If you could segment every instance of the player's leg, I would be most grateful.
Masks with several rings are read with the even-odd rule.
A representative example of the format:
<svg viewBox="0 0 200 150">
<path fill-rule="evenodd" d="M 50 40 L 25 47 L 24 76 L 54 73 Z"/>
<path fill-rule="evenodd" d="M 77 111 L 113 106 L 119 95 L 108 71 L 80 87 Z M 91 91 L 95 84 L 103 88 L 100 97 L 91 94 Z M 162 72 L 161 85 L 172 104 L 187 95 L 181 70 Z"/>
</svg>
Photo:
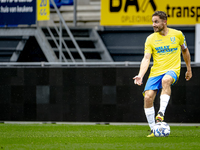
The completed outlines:
<svg viewBox="0 0 200 150">
<path fill-rule="evenodd" d="M 165 75 L 162 80 L 162 88 L 161 95 L 167 94 L 165 95 L 171 95 L 171 86 L 174 81 L 174 78 L 170 75 Z"/>
<path fill-rule="evenodd" d="M 147 81 L 146 86 L 145 84 L 144 94 L 143 92 L 144 96 L 144 109 L 147 120 L 149 125 L 151 129 L 151 133 L 146 137 L 154 137 L 153 130 L 152 130 L 155 124 L 155 110 L 153 104 L 154 104 L 154 100 L 156 96 L 159 91 L 159 89 L 162 87 L 161 82 L 163 77 L 161 74 L 160 76 L 152 77 L 150 77 Z"/>
<path fill-rule="evenodd" d="M 145 90 L 144 101 L 144 110 L 147 120 L 148 123 L 150 128 L 151 128 L 151 133 L 147 136 L 149 137 L 153 137 L 154 135 L 152 131 L 155 124 L 155 110 L 153 105 L 155 97 L 156 97 L 157 91 L 155 90 L 147 90 L 146 92 Z"/>
<path fill-rule="evenodd" d="M 160 108 L 158 112 L 158 115 L 156 117 L 156 121 L 158 122 L 162 122 L 164 119 L 164 115 L 169 101 L 171 94 L 171 86 L 175 81 L 176 83 L 177 77 L 175 73 L 176 72 L 171 71 L 167 73 L 166 74 L 163 78 L 162 81 L 162 89 L 160 99 Z"/>
</svg>

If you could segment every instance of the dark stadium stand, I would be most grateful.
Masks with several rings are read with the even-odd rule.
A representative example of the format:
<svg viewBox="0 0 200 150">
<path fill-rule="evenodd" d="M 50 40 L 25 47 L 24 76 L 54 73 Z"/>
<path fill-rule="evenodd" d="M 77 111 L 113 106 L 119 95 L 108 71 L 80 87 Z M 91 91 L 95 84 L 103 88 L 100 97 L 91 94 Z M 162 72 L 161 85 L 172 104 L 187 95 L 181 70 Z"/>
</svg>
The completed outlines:
<svg viewBox="0 0 200 150">
<path fill-rule="evenodd" d="M 15 62 L 17 61 L 20 54 L 23 50 L 26 43 L 29 37 L 25 36 L 0 36 L 0 62 Z"/>
</svg>

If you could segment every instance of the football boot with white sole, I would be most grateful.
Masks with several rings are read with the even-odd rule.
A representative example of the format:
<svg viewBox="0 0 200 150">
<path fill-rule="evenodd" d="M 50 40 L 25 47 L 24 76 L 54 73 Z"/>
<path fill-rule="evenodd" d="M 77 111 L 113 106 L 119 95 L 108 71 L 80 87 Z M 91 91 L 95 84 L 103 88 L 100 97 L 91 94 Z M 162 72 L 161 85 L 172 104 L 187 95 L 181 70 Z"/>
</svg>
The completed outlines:
<svg viewBox="0 0 200 150">
<path fill-rule="evenodd" d="M 158 112 L 157 116 L 156 117 L 156 122 L 163 122 L 164 120 L 164 116 L 162 112 Z"/>
</svg>

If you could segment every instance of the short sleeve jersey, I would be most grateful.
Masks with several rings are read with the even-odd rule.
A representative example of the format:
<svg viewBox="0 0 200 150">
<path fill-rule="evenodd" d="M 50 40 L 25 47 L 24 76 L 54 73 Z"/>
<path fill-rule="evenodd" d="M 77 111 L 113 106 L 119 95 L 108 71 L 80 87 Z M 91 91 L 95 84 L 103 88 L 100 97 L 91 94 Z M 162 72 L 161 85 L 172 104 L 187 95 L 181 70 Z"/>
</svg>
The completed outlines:
<svg viewBox="0 0 200 150">
<path fill-rule="evenodd" d="M 180 74 L 181 62 L 181 45 L 186 44 L 185 38 L 181 31 L 169 28 L 168 27 L 169 30 L 167 35 L 165 36 L 160 35 L 158 32 L 153 33 L 147 37 L 145 44 L 145 53 L 151 53 L 153 58 L 153 65 L 151 68 L 150 74 L 149 77 L 153 77 L 161 75 L 169 71 L 170 70 L 174 71 L 177 74 L 178 78 Z"/>
</svg>

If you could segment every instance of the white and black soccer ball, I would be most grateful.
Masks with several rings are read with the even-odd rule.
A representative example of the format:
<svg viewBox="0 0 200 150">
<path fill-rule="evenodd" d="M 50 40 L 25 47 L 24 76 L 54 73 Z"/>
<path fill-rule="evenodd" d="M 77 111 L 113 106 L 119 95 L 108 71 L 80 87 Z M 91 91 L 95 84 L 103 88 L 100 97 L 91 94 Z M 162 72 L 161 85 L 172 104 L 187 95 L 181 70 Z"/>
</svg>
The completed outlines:
<svg viewBox="0 0 200 150">
<path fill-rule="evenodd" d="M 165 137 L 169 136 L 170 132 L 170 126 L 165 122 L 158 122 L 158 124 L 157 122 L 153 128 L 153 132 L 156 138 L 157 137 Z"/>
</svg>

